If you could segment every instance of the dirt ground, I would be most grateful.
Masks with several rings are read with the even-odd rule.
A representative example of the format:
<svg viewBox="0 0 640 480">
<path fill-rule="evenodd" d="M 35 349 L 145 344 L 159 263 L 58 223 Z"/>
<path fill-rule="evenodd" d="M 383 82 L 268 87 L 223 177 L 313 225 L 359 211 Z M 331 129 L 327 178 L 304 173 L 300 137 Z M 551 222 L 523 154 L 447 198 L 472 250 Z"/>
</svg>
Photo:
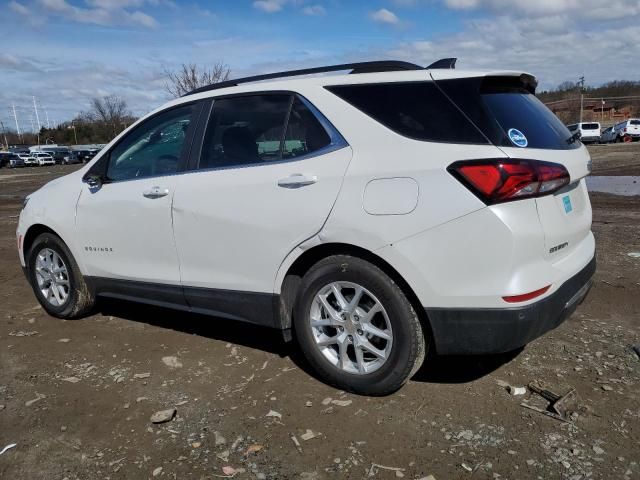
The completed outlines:
<svg viewBox="0 0 640 480">
<path fill-rule="evenodd" d="M 635 142 L 631 143 L 623 143 L 596 145 L 591 145 L 588 147 L 592 156 L 593 162 L 593 175 L 611 176 L 626 175 L 632 175 L 636 176 L 640 175 L 640 142 Z"/>
<path fill-rule="evenodd" d="M 640 344 L 640 260 L 627 254 L 640 251 L 640 198 L 592 195 L 598 264 L 594 287 L 584 304 L 562 326 L 513 355 L 428 358 L 422 370 L 398 393 L 382 398 L 359 397 L 332 389 L 313 377 L 295 347 L 282 343 L 279 333 L 217 319 L 125 303 L 101 302 L 96 315 L 72 322 L 49 318 L 38 305 L 18 263 L 14 233 L 23 196 L 77 166 L 0 171 L 0 441 L 0 451 L 7 444 L 18 444 L 0 456 L 0 479 L 211 479 L 223 477 L 243 479 L 416 478 L 457 479 L 640 479 L 640 358 L 629 346 Z M 560 394 L 575 387 L 582 409 L 576 420 L 568 424 L 521 406 L 522 402 L 544 408 L 547 402 L 534 395 L 511 396 L 498 381 L 521 387 L 536 379 Z M 591 146 L 596 174 L 639 175 L 640 145 Z M 155 411 L 177 408 L 174 420 L 157 426 L 149 421 Z"/>
</svg>

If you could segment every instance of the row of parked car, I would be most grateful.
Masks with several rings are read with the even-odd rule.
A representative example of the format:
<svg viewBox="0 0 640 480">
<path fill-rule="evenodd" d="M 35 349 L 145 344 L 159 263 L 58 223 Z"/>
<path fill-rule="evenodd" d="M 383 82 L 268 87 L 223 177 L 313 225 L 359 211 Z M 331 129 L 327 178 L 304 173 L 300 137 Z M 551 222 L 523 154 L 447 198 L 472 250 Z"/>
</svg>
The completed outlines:
<svg viewBox="0 0 640 480">
<path fill-rule="evenodd" d="M 86 163 L 98 153 L 99 149 L 77 150 L 66 149 L 59 148 L 46 149 L 31 151 L 30 150 L 9 152 L 5 151 L 0 151 L 0 167 L 16 168 L 34 166 L 46 166 L 60 164 L 66 165 L 80 163 Z"/>
<path fill-rule="evenodd" d="M 586 122 L 573 124 L 567 126 L 570 131 L 575 134 L 579 134 L 580 140 L 584 143 L 610 143 L 636 141 L 640 140 L 640 119 L 629 119 L 602 130 L 599 122 Z"/>
</svg>

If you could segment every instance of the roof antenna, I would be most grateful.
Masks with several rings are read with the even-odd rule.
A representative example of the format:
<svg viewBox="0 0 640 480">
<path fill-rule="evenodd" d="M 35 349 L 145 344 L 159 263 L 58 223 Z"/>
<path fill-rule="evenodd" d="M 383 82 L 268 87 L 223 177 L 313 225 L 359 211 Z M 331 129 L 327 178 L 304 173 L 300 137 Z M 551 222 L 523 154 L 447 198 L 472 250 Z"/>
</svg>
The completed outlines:
<svg viewBox="0 0 640 480">
<path fill-rule="evenodd" d="M 444 58 L 434 62 L 425 68 L 428 69 L 455 69 L 455 65 L 457 60 L 457 58 Z"/>
</svg>

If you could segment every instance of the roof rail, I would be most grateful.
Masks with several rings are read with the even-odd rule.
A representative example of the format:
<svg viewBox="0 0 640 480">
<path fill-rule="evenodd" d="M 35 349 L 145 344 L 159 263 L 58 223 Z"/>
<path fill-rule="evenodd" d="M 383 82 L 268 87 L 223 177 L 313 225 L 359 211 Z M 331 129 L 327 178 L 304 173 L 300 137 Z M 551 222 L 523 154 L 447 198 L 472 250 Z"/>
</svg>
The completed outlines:
<svg viewBox="0 0 640 480">
<path fill-rule="evenodd" d="M 367 62 L 361 62 L 335 65 L 287 71 L 253 76 L 230 80 L 205 86 L 195 89 L 184 95 L 186 96 L 206 91 L 236 86 L 241 84 L 265 80 L 305 75 L 332 72 L 346 70 L 351 70 L 351 74 L 369 73 L 395 71 L 412 70 L 421 70 L 424 68 L 412 63 L 401 61 L 371 61 Z"/>
<path fill-rule="evenodd" d="M 457 60 L 457 58 L 444 58 L 434 62 L 425 68 L 428 69 L 455 69 L 455 65 Z"/>
</svg>

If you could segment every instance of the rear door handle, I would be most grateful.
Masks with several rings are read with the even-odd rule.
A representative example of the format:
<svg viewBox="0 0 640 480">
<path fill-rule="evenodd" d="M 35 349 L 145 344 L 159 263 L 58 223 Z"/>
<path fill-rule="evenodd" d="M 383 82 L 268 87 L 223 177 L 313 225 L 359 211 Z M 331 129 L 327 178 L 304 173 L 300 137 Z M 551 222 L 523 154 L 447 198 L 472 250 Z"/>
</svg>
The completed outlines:
<svg viewBox="0 0 640 480">
<path fill-rule="evenodd" d="M 309 176 L 301 174 L 293 174 L 288 177 L 278 180 L 278 186 L 291 189 L 298 188 L 306 186 L 311 185 L 317 182 L 317 176 Z"/>
<path fill-rule="evenodd" d="M 157 186 L 154 186 L 149 189 L 143 192 L 143 197 L 154 199 L 163 197 L 169 194 L 169 190 L 170 189 Z"/>
</svg>

